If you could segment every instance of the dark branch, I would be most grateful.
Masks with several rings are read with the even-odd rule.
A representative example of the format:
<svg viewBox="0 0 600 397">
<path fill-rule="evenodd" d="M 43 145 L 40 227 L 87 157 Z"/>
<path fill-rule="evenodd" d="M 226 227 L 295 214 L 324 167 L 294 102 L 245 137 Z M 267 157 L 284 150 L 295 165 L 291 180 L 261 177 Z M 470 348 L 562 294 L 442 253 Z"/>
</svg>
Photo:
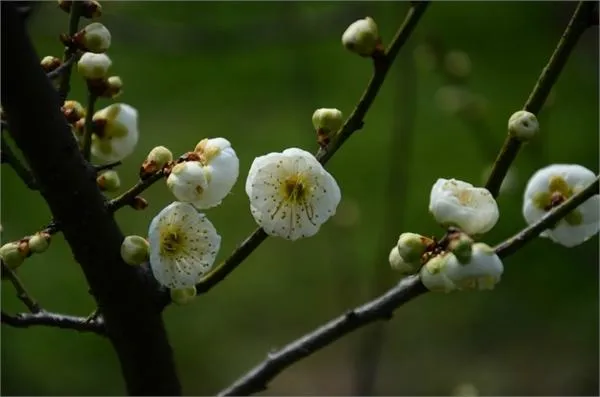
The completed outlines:
<svg viewBox="0 0 600 397">
<path fill-rule="evenodd" d="M 285 369 L 301 359 L 319 350 L 358 328 L 378 320 L 391 318 L 394 310 L 411 300 L 427 292 L 418 275 L 414 275 L 400 281 L 396 286 L 389 290 L 383 295 L 333 320 L 289 344 L 280 350 L 268 355 L 267 359 L 255 367 L 225 390 L 221 391 L 218 395 L 248 395 L 265 390 L 269 382 Z M 571 211 L 591 197 L 598 193 L 599 179 L 597 178 L 593 183 L 548 213 L 545 217 L 495 248 L 497 255 L 503 259 L 514 253 L 550 226 L 556 223 Z"/>
<path fill-rule="evenodd" d="M 58 90 L 60 98 L 60 106 L 64 103 L 69 93 L 72 68 L 72 63 L 67 62 L 76 54 L 76 48 L 70 46 L 66 46 L 64 51 L 63 64 L 67 64 L 63 71 L 61 73 Z M 73 37 L 79 30 L 79 22 L 83 9 L 83 5 L 81 1 L 73 0 L 70 12 L 68 34 L 69 38 Z"/>
<path fill-rule="evenodd" d="M 106 210 L 104 197 L 96 183 L 96 172 L 84 159 L 60 109 L 61 99 L 40 66 L 39 61 L 20 17 L 16 13 L 12 2 L 1 1 L 2 35 L 1 99 L 3 108 L 7 113 L 11 136 L 23 153 L 35 176 L 41 192 L 83 271 L 104 318 L 107 335 L 114 347 L 121 365 L 128 393 L 135 395 L 180 395 L 181 388 L 176 372 L 172 353 L 161 316 L 161 306 L 156 303 L 157 282 L 151 277 L 147 277 L 145 268 L 127 266 L 120 256 L 120 247 L 124 237 L 110 212 Z M 37 106 L 30 106 L 33 97 Z"/>
<path fill-rule="evenodd" d="M 1 314 L 1 322 L 13 327 L 26 328 L 33 326 L 43 326 L 74 330 L 82 332 L 92 332 L 101 335 L 105 335 L 104 322 L 102 317 L 97 317 L 90 321 L 84 317 L 79 317 L 43 311 L 36 313 L 20 313 L 11 316 L 3 312 Z"/>
<path fill-rule="evenodd" d="M 54 70 L 48 73 L 47 72 L 47 77 L 51 80 L 60 76 L 68 70 L 70 70 L 70 69 L 75 62 L 78 61 L 79 57 L 77 53 L 75 53 L 70 56 L 67 60 Z"/>
<path fill-rule="evenodd" d="M 14 271 L 5 264 L 3 260 L 0 260 L 1 264 L 2 274 L 2 278 L 7 278 L 11 283 L 15 289 L 17 296 L 30 311 L 30 312 L 35 313 L 41 312 L 42 310 L 40 306 L 34 298 L 29 294 L 24 285 L 20 280 Z"/>
<path fill-rule="evenodd" d="M 525 110 L 537 115 L 542 108 L 553 86 L 556 82 L 579 39 L 589 26 L 597 2 L 580 1 L 555 50 L 539 77 L 537 82 L 524 106 Z M 498 196 L 501 185 L 512 163 L 515 159 L 522 145 L 519 140 L 508 136 L 495 162 L 485 187 L 490 191 L 494 197 Z"/>
</svg>

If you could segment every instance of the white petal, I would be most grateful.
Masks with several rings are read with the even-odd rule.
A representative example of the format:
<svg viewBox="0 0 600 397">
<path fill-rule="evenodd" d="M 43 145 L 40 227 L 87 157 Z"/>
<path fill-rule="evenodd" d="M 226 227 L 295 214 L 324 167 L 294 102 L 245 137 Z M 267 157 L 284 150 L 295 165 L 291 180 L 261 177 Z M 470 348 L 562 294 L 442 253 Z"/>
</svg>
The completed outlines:
<svg viewBox="0 0 600 397">
<path fill-rule="evenodd" d="M 195 202 L 201 199 L 204 192 L 208 185 L 207 175 L 207 171 L 198 161 L 186 161 L 175 166 L 166 181 L 167 185 L 177 200 L 185 202 Z"/>
<path fill-rule="evenodd" d="M 582 225 L 569 225 L 566 221 L 561 220 L 554 229 L 546 230 L 543 237 L 548 237 L 553 241 L 567 247 L 573 247 L 581 244 L 593 237 L 599 232 L 600 228 L 599 215 L 600 217 L 600 195 L 595 195 L 582 204 L 577 209 L 582 215 Z"/>
<path fill-rule="evenodd" d="M 214 227 L 204 214 L 199 213 L 193 206 L 187 203 L 174 202 L 162 210 L 152 221 L 149 229 L 150 257 L 151 268 L 156 279 L 163 285 L 169 288 L 181 288 L 193 286 L 202 275 L 209 271 L 213 264 L 220 247 L 221 238 L 217 233 Z M 161 255 L 161 230 L 168 225 L 177 227 L 178 234 L 181 239 L 181 249 L 177 253 L 166 255 Z"/>
<path fill-rule="evenodd" d="M 450 280 L 458 286 L 466 280 L 478 279 L 487 277 L 492 278 L 498 283 L 503 273 L 504 268 L 501 260 L 493 251 L 490 247 L 482 243 L 475 243 L 472 249 L 472 260 L 467 264 L 461 264 L 453 254 L 449 255 L 446 265 L 443 271 Z"/>
</svg>

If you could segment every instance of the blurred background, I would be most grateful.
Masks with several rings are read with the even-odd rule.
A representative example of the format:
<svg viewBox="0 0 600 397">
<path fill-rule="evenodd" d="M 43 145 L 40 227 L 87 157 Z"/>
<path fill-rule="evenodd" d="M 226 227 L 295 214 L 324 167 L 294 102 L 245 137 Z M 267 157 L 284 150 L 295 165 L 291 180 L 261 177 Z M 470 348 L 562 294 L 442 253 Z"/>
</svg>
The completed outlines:
<svg viewBox="0 0 600 397">
<path fill-rule="evenodd" d="M 435 237 L 444 233 L 427 212 L 430 187 L 439 177 L 456 178 L 481 185 L 505 137 L 508 117 L 522 107 L 577 4 L 572 2 L 441 2 L 432 4 L 398 58 L 363 126 L 327 165 L 342 189 L 342 201 L 336 214 L 315 237 L 294 242 L 270 238 L 218 287 L 187 306 L 170 306 L 164 313 L 185 395 L 213 395 L 278 348 L 346 310 L 377 296 L 399 280 L 386 259 L 400 232 L 411 231 Z M 218 260 L 224 259 L 255 227 L 243 186 L 250 164 L 256 156 L 294 146 L 314 151 L 317 147 L 310 115 L 318 107 L 336 107 L 349 115 L 371 76 L 370 62 L 344 50 L 339 39 L 352 21 L 370 15 L 376 20 L 387 45 L 408 9 L 408 2 L 104 2 L 102 22 L 112 31 L 112 73 L 123 77 L 125 93 L 118 99 L 139 109 L 141 138 L 136 151 L 119 170 L 125 187 L 135 183 L 139 167 L 151 147 L 166 144 L 176 155 L 192 149 L 201 138 L 223 136 L 231 141 L 240 158 L 240 179 L 222 206 L 206 212 L 224 239 Z M 492 293 L 427 294 L 399 309 L 391 321 L 362 329 L 289 368 L 274 380 L 264 395 L 598 395 L 598 237 L 570 250 L 540 238 L 506 260 L 505 277 Z M 484 240 L 492 246 L 525 226 L 520 210 L 524 185 L 535 170 L 551 163 L 578 163 L 598 173 L 598 28 L 592 28 L 583 36 L 540 116 L 541 134 L 519 154 L 499 199 L 501 219 Z M 2 325 L 2 395 L 118 395 L 125 392 L 116 357 L 106 339 L 94 335 L 40 327 L 19 330 Z M 85 316 L 95 308 L 82 274 L 60 233 L 47 253 L 29 258 L 18 271 L 21 278 L 45 309 Z M 28 191 L 10 168 L 1 167 L 3 243 L 32 233 L 48 223 L 51 216 L 41 197 Z M 48 1 L 30 19 L 30 31 L 40 56 L 63 54 L 57 35 L 66 31 L 69 16 Z M 143 195 L 151 204 L 143 213 L 125 207 L 117 216 L 124 233 L 144 235 L 153 216 L 173 200 L 163 183 L 157 183 Z M 2 309 L 11 312 L 24 311 L 9 283 L 2 283 Z M 71 99 L 85 100 L 83 81 L 74 73 Z"/>
</svg>

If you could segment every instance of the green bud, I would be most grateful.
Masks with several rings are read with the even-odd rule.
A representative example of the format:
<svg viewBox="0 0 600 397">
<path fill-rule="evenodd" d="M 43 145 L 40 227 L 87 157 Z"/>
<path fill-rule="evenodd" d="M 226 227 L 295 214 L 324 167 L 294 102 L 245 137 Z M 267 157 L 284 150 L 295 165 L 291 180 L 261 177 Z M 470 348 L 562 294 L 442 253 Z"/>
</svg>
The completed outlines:
<svg viewBox="0 0 600 397">
<path fill-rule="evenodd" d="M 121 185 L 119 176 L 116 170 L 112 170 L 105 171 L 97 177 L 97 183 L 100 189 L 104 191 L 112 192 L 118 190 Z"/>
<path fill-rule="evenodd" d="M 23 262 L 27 254 L 21 249 L 19 242 L 10 242 L 0 247 L 0 257 L 3 261 L 10 269 L 14 270 L 20 266 Z"/>
<path fill-rule="evenodd" d="M 172 289 L 170 291 L 171 300 L 175 303 L 179 305 L 184 305 L 189 303 L 193 301 L 196 296 L 197 292 L 195 286 L 193 286 L 188 288 Z"/>
<path fill-rule="evenodd" d="M 49 233 L 43 232 L 39 232 L 29 238 L 28 242 L 29 248 L 31 252 L 38 253 L 42 253 L 46 251 L 49 246 L 50 240 L 51 237 Z"/>
<path fill-rule="evenodd" d="M 149 257 L 149 244 L 147 240 L 140 236 L 134 235 L 130 235 L 125 238 L 121 246 L 121 255 L 123 260 L 128 264 L 134 266 L 142 264 L 148 261 Z"/>
</svg>

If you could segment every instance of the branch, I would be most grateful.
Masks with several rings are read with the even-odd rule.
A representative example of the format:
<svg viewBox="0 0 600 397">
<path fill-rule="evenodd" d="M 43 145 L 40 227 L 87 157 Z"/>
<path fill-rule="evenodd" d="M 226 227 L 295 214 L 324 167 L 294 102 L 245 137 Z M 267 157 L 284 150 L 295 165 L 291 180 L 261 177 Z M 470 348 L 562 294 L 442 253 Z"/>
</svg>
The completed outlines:
<svg viewBox="0 0 600 397">
<path fill-rule="evenodd" d="M 22 164 L 13 152 L 11 148 L 5 140 L 4 136 L 2 133 L 1 142 L 1 162 L 4 163 L 9 164 L 27 187 L 32 190 L 37 190 L 38 188 L 34 177 L 30 171 Z"/>
<path fill-rule="evenodd" d="M 394 287 L 381 296 L 344 314 L 289 344 L 280 350 L 269 354 L 266 360 L 255 367 L 227 388 L 218 395 L 247 395 L 259 392 L 266 389 L 268 383 L 286 368 L 357 329 L 375 321 L 390 319 L 395 309 L 428 291 L 422 284 L 418 275 L 413 275 L 402 280 Z M 598 193 L 599 179 L 594 182 L 548 213 L 545 217 L 508 240 L 498 245 L 495 249 L 498 256 L 503 259 L 514 253 L 564 216 L 591 197 Z"/>
<path fill-rule="evenodd" d="M 156 182 L 166 176 L 163 170 L 161 170 L 153 174 L 146 179 L 138 181 L 135 185 L 128 190 L 117 197 L 109 201 L 106 206 L 109 212 L 115 212 L 121 208 L 131 204 L 136 197 L 147 189 Z"/>
<path fill-rule="evenodd" d="M 89 161 L 91 152 L 92 136 L 92 126 L 94 111 L 95 104 L 97 99 L 97 96 L 90 92 L 88 94 L 84 127 L 84 131 L 83 140 L 82 150 L 83 156 L 85 160 Z"/>
<path fill-rule="evenodd" d="M 10 326 L 20 328 L 27 328 L 33 326 L 44 326 L 75 330 L 82 332 L 92 332 L 101 335 L 105 335 L 104 322 L 102 317 L 97 317 L 90 321 L 86 318 L 43 311 L 36 313 L 19 313 L 13 316 L 9 315 L 4 312 L 1 313 L 1 322 Z"/>
<path fill-rule="evenodd" d="M 429 3 L 425 2 L 413 2 L 403 23 L 383 56 L 374 61 L 375 66 L 373 75 L 366 89 L 352 113 L 348 118 L 338 134 L 326 148 L 318 151 L 316 158 L 324 165 L 353 133 L 362 128 L 364 123 L 363 119 L 375 99 L 393 61 L 414 30 Z M 229 257 L 206 276 L 196 287 L 198 293 L 204 293 L 224 279 L 256 249 L 268 236 L 261 228 L 257 228 Z"/>
<path fill-rule="evenodd" d="M 566 63 L 581 36 L 591 24 L 592 18 L 597 2 L 581 1 L 578 5 L 555 50 L 541 74 L 533 90 L 524 106 L 524 110 L 528 111 L 537 115 L 540 111 L 552 88 L 556 82 Z M 505 141 L 501 150 L 496 159 L 491 173 L 485 187 L 491 192 L 494 197 L 498 196 L 500 187 L 512 163 L 515 159 L 522 145 L 521 141 L 508 136 Z"/>
<path fill-rule="evenodd" d="M 41 307 L 37 302 L 27 291 L 24 285 L 20 280 L 16 274 L 10 267 L 5 264 L 3 260 L 0 260 L 1 264 L 2 274 L 2 278 L 7 278 L 15 288 L 18 297 L 32 313 L 38 313 L 42 311 Z"/>
<path fill-rule="evenodd" d="M 51 80 L 60 76 L 61 74 L 66 72 L 66 70 L 70 69 L 75 62 L 79 60 L 79 55 L 80 54 L 76 53 L 70 56 L 67 60 L 54 70 L 48 73 L 47 72 L 47 77 Z"/>
<path fill-rule="evenodd" d="M 106 333 L 118 356 L 128 393 L 136 395 L 180 395 L 181 388 L 176 372 L 172 351 L 161 316 L 161 307 L 156 302 L 158 286 L 154 278 L 147 276 L 147 269 L 125 265 L 120 254 L 120 247 L 124 237 L 113 217 L 105 208 L 105 198 L 97 186 L 95 170 L 83 157 L 60 109 L 61 99 L 44 72 L 39 66 L 39 57 L 35 52 L 22 20 L 16 13 L 12 2 L 1 1 L 1 58 L 1 102 L 9 118 L 10 134 L 23 153 L 37 179 L 41 192 L 83 272 L 104 317 Z M 31 98 L 35 98 L 36 106 L 31 106 Z"/>
<path fill-rule="evenodd" d="M 60 106 L 64 103 L 69 93 L 72 67 L 73 62 L 69 63 L 67 62 L 76 54 L 76 48 L 72 46 L 66 46 L 64 51 L 63 64 L 66 65 L 60 79 L 58 91 L 60 98 Z M 75 0 L 72 3 L 70 12 L 68 34 L 69 38 L 73 37 L 79 30 L 79 20 L 82 13 L 83 5 L 81 1 Z"/>
</svg>

